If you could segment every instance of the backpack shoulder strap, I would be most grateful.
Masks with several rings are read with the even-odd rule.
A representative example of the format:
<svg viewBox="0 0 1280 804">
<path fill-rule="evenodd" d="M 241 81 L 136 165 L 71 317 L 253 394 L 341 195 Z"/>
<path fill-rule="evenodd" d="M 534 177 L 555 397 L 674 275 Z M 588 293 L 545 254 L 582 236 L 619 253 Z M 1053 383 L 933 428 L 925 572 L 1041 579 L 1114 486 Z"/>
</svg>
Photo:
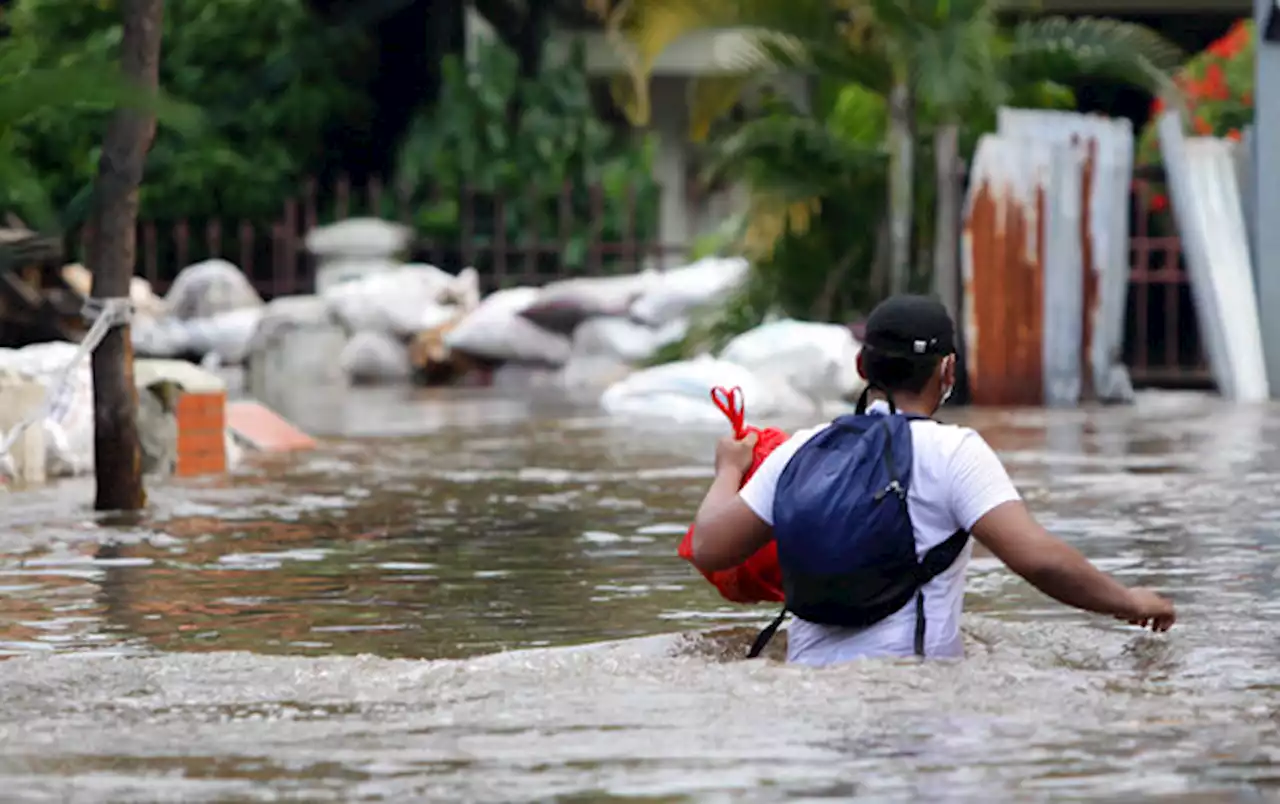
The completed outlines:
<svg viewBox="0 0 1280 804">
<path fill-rule="evenodd" d="M 953 565 L 965 547 L 970 536 L 969 531 L 959 529 L 944 541 L 928 550 L 920 562 L 920 581 L 922 585 L 936 577 Z"/>
</svg>

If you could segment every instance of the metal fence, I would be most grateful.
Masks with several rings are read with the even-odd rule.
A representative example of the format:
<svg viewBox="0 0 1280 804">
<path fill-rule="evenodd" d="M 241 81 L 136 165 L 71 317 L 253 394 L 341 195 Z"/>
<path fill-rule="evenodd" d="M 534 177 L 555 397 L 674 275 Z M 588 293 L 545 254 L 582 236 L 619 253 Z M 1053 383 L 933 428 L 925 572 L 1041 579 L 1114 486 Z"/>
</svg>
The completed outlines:
<svg viewBox="0 0 1280 804">
<path fill-rule="evenodd" d="M 509 238 L 505 205 L 500 198 L 484 204 L 481 192 L 465 190 L 459 199 L 459 236 L 454 243 L 424 238 L 414 244 L 412 257 L 452 270 L 471 264 L 480 270 L 486 290 L 517 284 L 538 284 L 572 275 L 593 275 L 679 265 L 689 246 L 639 236 L 639 204 L 623 205 L 621 231 L 610 235 L 590 220 L 598 219 L 606 201 L 602 187 L 564 187 L 560 191 L 554 220 Z M 278 220 L 265 224 L 248 221 L 146 221 L 139 224 L 136 273 L 151 282 L 157 293 L 165 293 L 179 268 L 200 260 L 219 257 L 236 263 L 265 298 L 314 291 L 315 263 L 302 246 L 305 233 L 315 226 L 355 215 L 380 215 L 408 222 L 414 220 L 414 206 L 404 199 L 392 199 L 384 184 L 375 180 L 361 187 L 340 179 L 323 200 L 318 183 L 308 182 L 298 197 L 286 203 Z M 1211 387 L 1213 382 L 1205 358 L 1179 239 L 1174 231 L 1161 176 L 1137 176 L 1132 186 L 1129 287 L 1125 318 L 1124 359 L 1136 386 Z M 82 260 L 89 231 L 73 232 L 70 252 Z M 588 197 L 586 215 L 570 203 L 575 195 Z M 582 256 L 574 262 L 565 258 L 570 247 Z"/>
<path fill-rule="evenodd" d="M 1163 387 L 1212 387 L 1213 380 L 1205 355 L 1180 240 L 1175 231 L 1162 178 L 1156 174 L 1135 178 L 1131 195 L 1133 228 L 1130 240 L 1130 267 L 1124 357 L 1135 385 Z"/>
<path fill-rule="evenodd" d="M 630 188 L 612 192 L 611 208 L 604 185 L 565 185 L 550 194 L 530 189 L 525 197 L 504 199 L 471 187 L 447 196 L 438 192 L 419 202 L 389 191 L 377 178 L 359 186 L 342 177 L 329 188 L 308 180 L 299 196 L 286 202 L 275 222 L 208 220 L 143 221 L 139 223 L 135 273 L 151 282 L 157 293 L 165 293 L 180 268 L 205 259 L 220 258 L 236 263 L 265 298 L 314 292 L 316 263 L 303 246 L 306 233 L 317 226 L 356 216 L 373 216 L 403 222 L 420 231 L 425 209 L 446 205 L 454 216 L 450 236 L 419 235 L 411 245 L 409 259 L 431 263 L 453 272 L 470 265 L 479 270 L 484 291 L 520 284 L 536 284 L 576 275 L 590 276 L 676 266 L 688 251 L 686 244 L 663 243 L 646 231 L 645 220 L 656 221 L 656 204 L 647 209 L 640 193 Z M 86 228 L 71 233 L 68 252 L 82 262 L 91 231 Z M 524 219 L 518 220 L 513 208 L 523 200 Z M 608 211 L 612 232 L 602 224 Z"/>
</svg>

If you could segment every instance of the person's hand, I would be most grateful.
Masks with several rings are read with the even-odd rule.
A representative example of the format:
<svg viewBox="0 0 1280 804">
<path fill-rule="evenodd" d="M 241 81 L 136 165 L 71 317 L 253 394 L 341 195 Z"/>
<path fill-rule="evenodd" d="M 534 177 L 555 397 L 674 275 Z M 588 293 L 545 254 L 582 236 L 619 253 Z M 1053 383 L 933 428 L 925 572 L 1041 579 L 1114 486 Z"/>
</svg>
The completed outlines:
<svg viewBox="0 0 1280 804">
<path fill-rule="evenodd" d="M 720 439 L 717 444 L 715 454 L 715 470 L 717 474 L 727 470 L 732 470 L 741 475 L 746 473 L 753 461 L 753 451 L 759 435 L 754 432 L 750 432 L 740 440 L 728 435 Z"/>
<path fill-rule="evenodd" d="M 1158 632 L 1167 631 L 1176 622 L 1176 613 L 1172 603 L 1152 590 L 1138 587 L 1129 590 L 1129 611 L 1122 615 L 1117 615 L 1117 619 L 1124 620 L 1132 624 Z"/>
</svg>

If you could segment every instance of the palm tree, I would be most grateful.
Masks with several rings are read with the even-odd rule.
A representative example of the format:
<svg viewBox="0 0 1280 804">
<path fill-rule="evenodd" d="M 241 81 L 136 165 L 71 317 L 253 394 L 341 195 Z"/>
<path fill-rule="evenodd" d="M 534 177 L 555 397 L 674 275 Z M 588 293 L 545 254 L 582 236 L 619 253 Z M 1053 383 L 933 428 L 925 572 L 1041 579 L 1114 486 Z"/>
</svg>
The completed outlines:
<svg viewBox="0 0 1280 804">
<path fill-rule="evenodd" d="M 898 293 L 907 286 L 913 229 L 915 153 L 921 117 L 934 122 L 934 150 L 940 176 L 935 266 L 940 275 L 954 275 L 959 195 L 954 176 L 959 158 L 959 122 L 976 109 L 990 109 L 1021 87 L 1087 75 L 1114 77 L 1153 89 L 1169 86 L 1168 74 L 1182 59 L 1177 48 L 1142 26 L 1109 20 L 1048 18 L 1021 22 L 1006 33 L 998 23 L 993 0 L 620 0 L 586 0 L 606 19 L 608 30 L 629 72 L 614 88 L 634 124 L 648 123 L 647 81 L 656 58 L 672 43 L 693 31 L 729 28 L 743 32 L 749 43 L 733 65 L 733 74 L 698 82 L 693 91 L 692 136 L 704 137 L 712 121 L 733 106 L 749 83 L 790 71 L 838 82 L 858 84 L 886 98 L 887 115 L 889 242 L 889 291 Z"/>
</svg>

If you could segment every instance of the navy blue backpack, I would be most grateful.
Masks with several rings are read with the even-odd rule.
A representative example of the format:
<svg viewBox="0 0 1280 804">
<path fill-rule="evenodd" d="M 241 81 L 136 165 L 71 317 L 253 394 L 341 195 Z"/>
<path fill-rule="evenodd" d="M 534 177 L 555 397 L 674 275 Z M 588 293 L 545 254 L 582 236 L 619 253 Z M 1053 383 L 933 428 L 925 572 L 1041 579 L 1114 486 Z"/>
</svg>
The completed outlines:
<svg viewBox="0 0 1280 804">
<path fill-rule="evenodd" d="M 916 599 L 917 615 L 914 645 L 916 655 L 924 656 L 925 625 L 922 586 L 955 563 L 967 542 L 969 533 L 960 530 L 921 557 L 917 556 L 913 526 L 908 514 L 907 495 L 912 479 L 912 420 L 927 418 L 898 412 L 891 399 L 889 414 L 867 414 L 865 392 L 854 414 L 835 419 L 830 426 L 806 442 L 787 463 L 778 480 L 773 511 L 773 527 L 786 601 L 782 612 L 758 637 L 748 657 L 758 656 L 789 612 L 809 622 L 860 629 L 877 623 Z"/>
</svg>

